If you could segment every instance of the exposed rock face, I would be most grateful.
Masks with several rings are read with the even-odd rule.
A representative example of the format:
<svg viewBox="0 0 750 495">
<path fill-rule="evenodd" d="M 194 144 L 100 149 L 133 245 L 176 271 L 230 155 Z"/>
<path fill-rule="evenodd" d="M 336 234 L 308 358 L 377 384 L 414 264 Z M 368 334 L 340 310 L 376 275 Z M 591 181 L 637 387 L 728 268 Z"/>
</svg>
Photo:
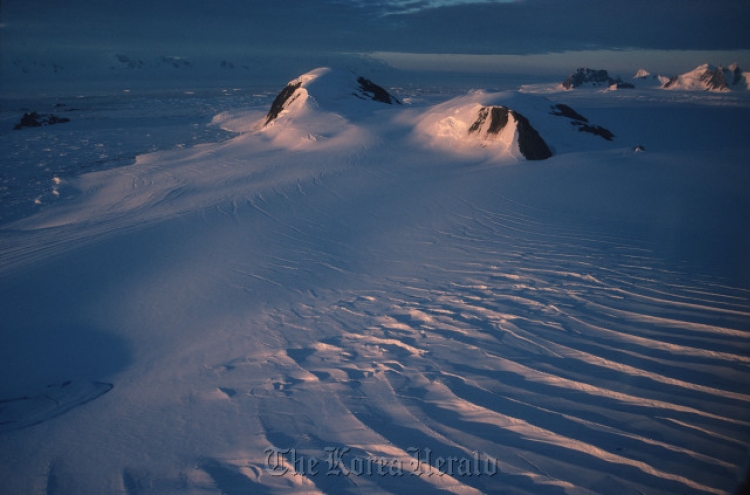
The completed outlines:
<svg viewBox="0 0 750 495">
<path fill-rule="evenodd" d="M 597 125 L 590 125 L 585 123 L 577 122 L 572 122 L 572 124 L 578 126 L 578 130 L 582 132 L 586 132 L 603 138 L 608 141 L 612 141 L 615 136 L 612 132 L 607 129 Z"/>
<path fill-rule="evenodd" d="M 401 104 L 399 101 L 384 89 L 366 78 L 360 76 L 356 81 L 359 83 L 361 95 L 354 94 L 362 99 L 366 97 L 372 100 L 388 104 Z"/>
<path fill-rule="evenodd" d="M 569 106 L 564 104 L 557 104 L 552 106 L 552 111 L 549 113 L 556 116 L 562 116 L 571 119 L 576 120 L 587 123 L 588 119 L 578 113 L 573 109 Z"/>
<path fill-rule="evenodd" d="M 552 152 L 547 144 L 524 116 L 513 111 L 512 113 L 517 122 L 519 148 L 521 153 L 529 160 L 543 160 L 552 156 Z"/>
<path fill-rule="evenodd" d="M 501 106 L 493 106 L 491 107 L 482 107 L 479 111 L 477 120 L 471 125 L 468 131 L 469 134 L 480 132 L 485 127 L 487 137 L 497 136 L 504 130 L 511 120 L 515 123 L 519 150 L 524 157 L 529 160 L 543 160 L 552 156 L 552 152 L 547 144 L 529 122 L 527 118 L 515 111 Z"/>
<path fill-rule="evenodd" d="M 606 70 L 594 70 L 587 68 L 578 68 L 575 72 L 566 78 L 562 83 L 563 87 L 568 90 L 580 87 L 584 85 L 599 86 L 609 86 L 622 82 L 620 78 L 615 79 L 611 78 Z"/>
<path fill-rule="evenodd" d="M 706 84 L 707 89 L 712 90 L 718 90 L 720 91 L 728 88 L 727 82 L 722 68 L 720 66 L 714 70 L 708 70 L 702 75 L 700 79 Z"/>
<path fill-rule="evenodd" d="M 301 86 L 302 82 L 300 81 L 294 83 L 290 83 L 276 96 L 266 117 L 265 125 L 276 118 L 285 107 L 290 100 L 293 101 L 292 98 L 296 90 Z"/>
</svg>

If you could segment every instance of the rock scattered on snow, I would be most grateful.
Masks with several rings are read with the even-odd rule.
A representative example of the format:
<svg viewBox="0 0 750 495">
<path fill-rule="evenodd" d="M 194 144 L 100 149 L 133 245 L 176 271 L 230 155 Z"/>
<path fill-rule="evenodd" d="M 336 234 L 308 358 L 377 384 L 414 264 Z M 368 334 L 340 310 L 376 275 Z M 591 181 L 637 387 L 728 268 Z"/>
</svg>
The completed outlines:
<svg viewBox="0 0 750 495">
<path fill-rule="evenodd" d="M 571 119 L 571 124 L 578 127 L 579 132 L 586 132 L 603 138 L 608 141 L 612 141 L 615 136 L 612 132 L 605 128 L 597 125 L 591 125 L 588 120 L 566 104 L 557 104 L 551 106 L 552 109 L 550 113 L 552 115 L 565 117 Z"/>
<path fill-rule="evenodd" d="M 19 123 L 15 125 L 14 129 L 19 130 L 25 127 L 37 127 L 62 123 L 66 123 L 70 121 L 70 118 L 58 117 L 52 114 L 40 114 L 36 112 L 29 112 L 24 114 Z"/>
</svg>

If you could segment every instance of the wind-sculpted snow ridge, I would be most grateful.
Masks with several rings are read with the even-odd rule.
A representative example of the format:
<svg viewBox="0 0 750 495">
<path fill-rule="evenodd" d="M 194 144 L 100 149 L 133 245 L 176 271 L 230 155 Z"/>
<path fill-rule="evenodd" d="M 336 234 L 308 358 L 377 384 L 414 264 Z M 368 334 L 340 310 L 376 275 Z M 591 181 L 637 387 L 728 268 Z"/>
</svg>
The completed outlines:
<svg viewBox="0 0 750 495">
<path fill-rule="evenodd" d="M 743 135 L 729 132 L 750 120 L 748 108 L 668 102 L 653 105 L 608 95 L 607 106 L 578 93 L 562 104 L 532 95 L 476 92 L 432 106 L 393 106 L 351 98 L 360 109 L 345 115 L 312 104 L 298 113 L 294 101 L 263 129 L 268 104 L 221 114 L 215 122 L 240 134 L 224 141 L 139 155 L 134 164 L 70 179 L 76 198 L 0 229 L 0 421 L 8 425 L 24 413 L 44 420 L 0 432 L 0 480 L 7 493 L 241 494 L 246 493 L 501 493 L 555 495 L 570 493 L 724 494 L 736 488 L 750 442 L 750 292 L 742 276 L 746 253 L 728 256 L 744 235 L 713 236 L 704 253 L 692 245 L 722 217 L 722 227 L 745 224 L 747 169 L 731 159 L 749 151 Z M 515 113 L 526 118 L 556 154 L 531 166 L 517 160 Z M 593 124 L 619 122 L 618 140 L 647 128 L 649 153 L 632 153 L 628 145 L 579 131 L 574 122 Z M 733 267 L 727 276 L 709 262 L 728 259 Z M 688 209 L 677 223 L 674 205 L 682 199 Z M 316 131 L 319 138 L 296 141 Z"/>
</svg>

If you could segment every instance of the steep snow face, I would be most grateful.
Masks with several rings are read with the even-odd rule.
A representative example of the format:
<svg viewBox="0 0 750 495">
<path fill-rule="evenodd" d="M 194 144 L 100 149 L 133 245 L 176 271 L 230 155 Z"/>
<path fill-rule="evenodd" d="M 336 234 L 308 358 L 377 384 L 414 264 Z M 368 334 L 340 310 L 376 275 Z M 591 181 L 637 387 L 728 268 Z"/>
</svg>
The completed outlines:
<svg viewBox="0 0 750 495">
<path fill-rule="evenodd" d="M 721 92 L 733 90 L 746 90 L 750 89 L 750 73 L 744 72 L 739 68 L 737 64 L 733 64 L 728 67 L 716 66 L 708 64 L 704 64 L 691 71 L 681 75 L 675 76 L 664 83 L 663 88 L 674 90 L 701 90 Z"/>
<path fill-rule="evenodd" d="M 471 154 L 479 157 L 496 158 L 505 156 L 511 158 L 531 160 L 543 160 L 558 152 L 596 148 L 604 141 L 611 141 L 614 137 L 613 133 L 602 127 L 590 124 L 587 119 L 566 105 L 554 104 L 545 98 L 513 92 L 490 93 L 477 91 L 466 96 L 455 98 L 425 112 L 415 126 L 415 134 L 425 145 L 442 149 L 452 153 Z M 604 139 L 592 139 L 592 135 L 597 136 Z"/>
</svg>

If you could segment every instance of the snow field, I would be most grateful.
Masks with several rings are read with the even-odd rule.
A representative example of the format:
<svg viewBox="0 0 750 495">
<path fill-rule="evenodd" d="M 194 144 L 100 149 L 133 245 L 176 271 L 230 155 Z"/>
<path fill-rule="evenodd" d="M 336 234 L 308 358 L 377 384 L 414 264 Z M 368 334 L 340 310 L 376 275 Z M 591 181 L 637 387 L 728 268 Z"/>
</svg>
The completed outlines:
<svg viewBox="0 0 750 495">
<path fill-rule="evenodd" d="M 618 136 L 612 144 L 568 132 L 556 119 L 538 126 L 558 152 L 545 162 L 526 162 L 511 153 L 435 148 L 422 132 L 442 109 L 425 104 L 345 113 L 307 107 L 258 132 L 263 107 L 218 112 L 213 124 L 241 134 L 226 141 L 139 155 L 134 164 L 67 179 L 77 196 L 0 229 L 0 302 L 4 319 L 0 343 L 0 479 L 11 493 L 299 493 L 727 493 L 736 485 L 749 445 L 750 286 L 747 276 L 747 170 L 748 145 L 737 137 L 750 118 L 748 105 L 662 99 L 585 92 L 563 95 L 569 105 Z M 532 110 L 528 118 L 545 115 L 534 95 L 505 95 Z M 51 383 L 74 392 L 57 396 L 56 409 L 43 400 Z M 480 453 L 498 472 L 473 471 L 467 463 Z M 90 401 L 96 383 L 112 384 L 114 388 Z M 15 424 L 17 416 L 47 418 L 35 425 Z M 329 456 L 340 456 L 342 470 L 330 472 Z M 391 470 L 379 475 L 377 460 L 391 460 Z M 631 153 L 634 144 L 646 144 L 646 153 Z M 65 132 L 62 125 L 43 132 Z"/>
</svg>

